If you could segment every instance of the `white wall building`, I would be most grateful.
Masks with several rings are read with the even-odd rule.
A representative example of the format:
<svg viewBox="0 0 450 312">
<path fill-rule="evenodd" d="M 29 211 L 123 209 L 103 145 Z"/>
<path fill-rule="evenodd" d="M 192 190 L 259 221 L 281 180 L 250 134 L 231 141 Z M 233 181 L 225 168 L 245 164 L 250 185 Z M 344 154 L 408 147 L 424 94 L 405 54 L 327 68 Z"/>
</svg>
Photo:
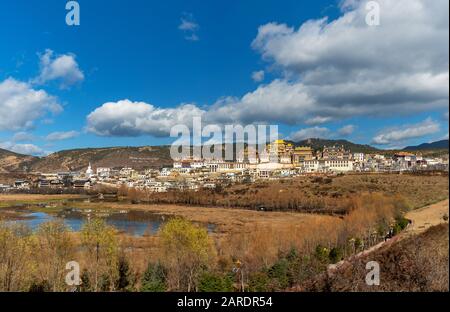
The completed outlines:
<svg viewBox="0 0 450 312">
<path fill-rule="evenodd" d="M 309 161 L 304 161 L 303 166 L 304 171 L 308 173 L 317 172 L 319 172 L 320 168 L 320 165 L 319 160 L 307 160 Z"/>
<path fill-rule="evenodd" d="M 102 177 L 108 177 L 110 176 L 111 168 L 103 167 L 98 167 L 96 170 L 97 176 Z"/>
<path fill-rule="evenodd" d="M 354 153 L 353 156 L 354 161 L 361 162 L 363 162 L 365 159 L 365 154 L 363 153 Z"/>
<path fill-rule="evenodd" d="M 324 166 L 328 171 L 337 172 L 344 172 L 353 171 L 353 161 L 340 159 L 336 159 L 338 160 L 326 160 L 324 164 Z"/>
</svg>

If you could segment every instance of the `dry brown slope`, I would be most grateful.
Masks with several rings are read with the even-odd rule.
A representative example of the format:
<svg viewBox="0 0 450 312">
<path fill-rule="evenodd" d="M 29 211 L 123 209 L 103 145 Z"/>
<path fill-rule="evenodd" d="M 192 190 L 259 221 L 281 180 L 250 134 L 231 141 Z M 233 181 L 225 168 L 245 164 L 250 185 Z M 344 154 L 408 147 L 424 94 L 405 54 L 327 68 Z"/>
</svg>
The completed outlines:
<svg viewBox="0 0 450 312">
<path fill-rule="evenodd" d="M 448 229 L 448 220 L 443 216 L 448 216 L 449 210 L 449 199 L 407 213 L 406 217 L 412 222 L 405 231 L 391 240 L 378 245 L 338 264 L 331 267 L 328 274 L 313 282 L 311 290 L 325 289 L 332 291 L 448 291 L 449 272 L 448 259 L 449 250 Z M 377 261 L 380 265 L 380 286 L 368 286 L 365 282 L 365 277 L 367 273 L 366 264 L 370 261 Z"/>
<path fill-rule="evenodd" d="M 152 147 L 124 147 L 94 148 L 78 149 L 62 151 L 51 154 L 32 164 L 32 170 L 37 172 L 54 171 L 74 171 L 86 169 L 89 163 L 94 167 L 109 167 L 114 168 L 131 167 L 135 169 L 158 168 L 162 166 L 171 165 L 170 153 L 169 148 L 164 146 Z"/>
<path fill-rule="evenodd" d="M 23 171 L 30 167 L 30 164 L 37 159 L 37 157 L 15 153 L 4 149 L 0 149 L 0 173 L 10 172 L 15 171 Z"/>
</svg>

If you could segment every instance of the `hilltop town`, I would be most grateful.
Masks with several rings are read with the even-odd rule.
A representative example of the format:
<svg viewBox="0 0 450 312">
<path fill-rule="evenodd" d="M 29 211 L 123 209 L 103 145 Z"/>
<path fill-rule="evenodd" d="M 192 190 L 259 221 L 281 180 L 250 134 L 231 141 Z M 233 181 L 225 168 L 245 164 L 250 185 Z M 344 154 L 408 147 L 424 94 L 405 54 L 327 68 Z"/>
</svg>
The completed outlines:
<svg viewBox="0 0 450 312">
<path fill-rule="evenodd" d="M 266 145 L 262 153 L 252 151 L 247 147 L 241 152 L 237 153 L 234 161 L 227 161 L 220 159 L 197 157 L 189 157 L 174 160 L 172 165 L 162 166 L 158 169 L 142 169 L 129 166 L 124 167 L 92 166 L 89 161 L 85 170 L 46 172 L 35 172 L 13 182 L 0 184 L 0 191 L 40 189 L 89 189 L 95 186 L 102 186 L 116 188 L 123 186 L 130 188 L 144 189 L 153 192 L 166 192 L 172 190 L 198 190 L 204 188 L 214 189 L 219 185 L 229 185 L 235 183 L 252 183 L 259 180 L 266 180 L 286 179 L 304 175 L 329 175 L 359 173 L 391 173 L 441 171 L 448 171 L 448 154 L 440 157 L 425 156 L 419 151 L 411 152 L 401 151 L 391 154 L 353 152 L 342 145 L 323 146 L 319 149 L 314 149 L 310 146 L 296 146 L 291 142 L 283 140 L 276 140 Z"/>
</svg>

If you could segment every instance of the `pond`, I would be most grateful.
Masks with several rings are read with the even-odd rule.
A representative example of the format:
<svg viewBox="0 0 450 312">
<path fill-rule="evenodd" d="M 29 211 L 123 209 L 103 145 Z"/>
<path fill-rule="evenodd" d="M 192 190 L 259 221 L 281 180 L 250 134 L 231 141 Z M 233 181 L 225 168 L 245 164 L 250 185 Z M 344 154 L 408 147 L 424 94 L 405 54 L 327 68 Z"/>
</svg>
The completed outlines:
<svg viewBox="0 0 450 312">
<path fill-rule="evenodd" d="M 34 231 L 43 223 L 54 220 L 62 220 L 71 230 L 76 232 L 80 231 L 84 223 L 94 218 L 101 218 L 109 225 L 113 226 L 120 232 L 135 236 L 142 236 L 155 234 L 163 223 L 173 217 L 161 214 L 137 210 L 123 210 L 115 212 L 100 210 L 66 208 L 57 212 L 52 212 L 34 211 L 31 209 L 18 208 L 16 209 L 4 211 L 2 215 L 6 218 L 8 222 L 14 222 L 26 225 Z M 214 224 L 200 224 L 207 228 L 208 232 L 214 231 Z"/>
</svg>

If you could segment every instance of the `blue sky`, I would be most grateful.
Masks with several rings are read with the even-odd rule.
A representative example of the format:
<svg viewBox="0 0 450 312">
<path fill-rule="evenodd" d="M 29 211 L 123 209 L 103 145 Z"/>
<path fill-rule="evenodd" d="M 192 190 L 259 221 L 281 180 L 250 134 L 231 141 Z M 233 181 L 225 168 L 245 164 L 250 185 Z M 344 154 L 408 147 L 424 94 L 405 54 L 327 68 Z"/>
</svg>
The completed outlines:
<svg viewBox="0 0 450 312">
<path fill-rule="evenodd" d="M 80 0 L 81 25 L 69 27 L 65 22 L 66 12 L 64 0 L 29 1 L 25 0 L 5 1 L 0 2 L 0 134 L 0 147 L 40 155 L 64 149 L 124 145 L 158 145 L 172 142 L 167 130 L 177 120 L 187 121 L 192 111 L 203 114 L 205 121 L 217 123 L 244 123 L 261 122 L 279 125 L 283 137 L 299 140 L 308 137 L 342 138 L 383 148 L 393 148 L 448 138 L 448 14 L 434 14 L 449 8 L 445 0 L 427 8 L 408 6 L 409 13 L 405 18 L 401 9 L 386 0 L 380 1 L 381 25 L 376 27 L 362 26 L 358 17 L 364 8 L 364 1 L 304 1 L 290 0 L 268 1 L 157 1 L 135 0 L 128 1 Z M 400 40 L 402 33 L 418 33 Z"/>
</svg>

